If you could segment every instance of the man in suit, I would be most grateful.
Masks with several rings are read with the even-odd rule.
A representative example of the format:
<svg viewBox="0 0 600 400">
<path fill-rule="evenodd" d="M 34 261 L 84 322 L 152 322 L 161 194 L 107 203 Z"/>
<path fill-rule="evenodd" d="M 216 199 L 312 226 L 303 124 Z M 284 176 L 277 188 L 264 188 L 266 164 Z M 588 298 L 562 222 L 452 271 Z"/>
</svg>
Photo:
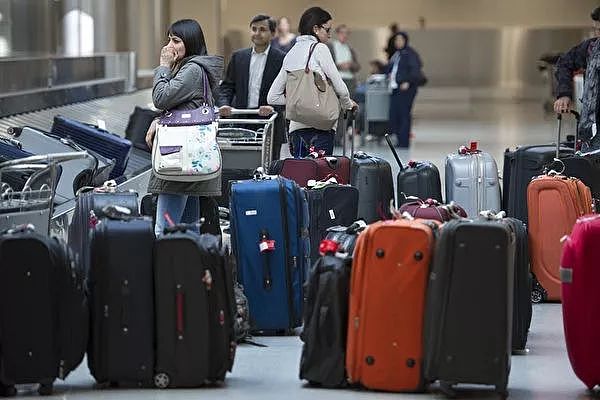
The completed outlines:
<svg viewBox="0 0 600 400">
<path fill-rule="evenodd" d="M 267 15 L 257 15 L 252 20 L 250 24 L 252 47 L 238 50 L 233 53 L 227 68 L 226 76 L 220 86 L 218 103 L 220 107 L 220 115 L 226 117 L 231 115 L 231 108 L 250 109 L 259 109 L 259 115 L 265 117 L 270 115 L 275 111 L 273 107 L 268 105 L 266 98 L 271 85 L 281 69 L 285 53 L 269 45 L 275 34 L 276 22 Z M 274 126 L 273 139 L 273 160 L 279 159 L 281 146 L 284 141 L 286 128 L 283 109 L 278 109 L 279 114 Z"/>
</svg>

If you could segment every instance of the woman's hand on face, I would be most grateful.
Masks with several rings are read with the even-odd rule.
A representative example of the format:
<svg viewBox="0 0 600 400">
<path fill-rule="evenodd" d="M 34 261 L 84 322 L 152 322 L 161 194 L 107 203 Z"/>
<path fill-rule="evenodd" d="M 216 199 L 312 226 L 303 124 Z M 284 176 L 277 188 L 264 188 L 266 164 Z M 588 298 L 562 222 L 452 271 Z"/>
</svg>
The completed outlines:
<svg viewBox="0 0 600 400">
<path fill-rule="evenodd" d="M 175 50 L 167 45 L 161 49 L 160 61 L 160 65 L 162 66 L 169 67 L 169 68 L 173 65 L 176 60 L 177 55 Z"/>
<path fill-rule="evenodd" d="M 156 118 L 151 124 L 146 134 L 145 140 L 147 145 L 151 150 L 153 146 L 153 142 L 156 131 L 156 126 L 158 121 Z"/>
</svg>

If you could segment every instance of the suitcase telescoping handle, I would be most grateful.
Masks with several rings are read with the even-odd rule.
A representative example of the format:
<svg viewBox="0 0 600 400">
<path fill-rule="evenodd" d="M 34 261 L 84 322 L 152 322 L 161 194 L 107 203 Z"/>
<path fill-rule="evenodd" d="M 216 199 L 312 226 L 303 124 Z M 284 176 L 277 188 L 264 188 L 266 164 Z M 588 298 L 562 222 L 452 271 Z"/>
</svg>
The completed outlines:
<svg viewBox="0 0 600 400">
<path fill-rule="evenodd" d="M 357 113 L 355 109 L 354 109 L 344 111 L 344 120 L 346 121 L 346 125 L 342 136 L 343 156 L 346 156 L 346 148 L 347 126 L 351 121 L 351 130 L 350 143 L 351 141 L 350 148 L 351 146 L 350 153 L 351 158 L 354 153 L 354 142 L 356 130 L 356 117 Z"/>
<path fill-rule="evenodd" d="M 557 132 L 556 153 L 556 157 L 558 160 L 560 153 L 560 148 L 562 128 L 562 113 L 557 113 Z M 579 127 L 580 119 L 580 114 L 574 110 L 568 111 L 574 116 L 576 121 L 575 138 L 574 149 L 574 153 L 577 152 L 578 140 Z"/>
<path fill-rule="evenodd" d="M 385 138 L 394 156 L 401 171 L 403 171 L 405 168 L 402 163 L 400 158 L 399 157 L 395 148 L 394 147 L 390 137 L 389 134 L 385 134 Z"/>
</svg>

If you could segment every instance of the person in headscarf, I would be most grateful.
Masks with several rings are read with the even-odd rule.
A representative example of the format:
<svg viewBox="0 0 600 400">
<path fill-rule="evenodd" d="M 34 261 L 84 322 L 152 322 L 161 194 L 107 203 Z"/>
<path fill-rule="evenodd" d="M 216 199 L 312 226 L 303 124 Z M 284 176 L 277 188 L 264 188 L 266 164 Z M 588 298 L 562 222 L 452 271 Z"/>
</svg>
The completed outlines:
<svg viewBox="0 0 600 400">
<path fill-rule="evenodd" d="M 409 46 L 409 38 L 406 32 L 398 32 L 394 37 L 394 45 L 396 50 L 392 56 L 385 72 L 389 75 L 389 82 L 391 93 L 390 99 L 389 120 L 391 133 L 397 136 L 397 146 L 403 148 L 408 148 L 412 121 L 412 108 L 418 90 L 418 86 L 424 84 L 424 77 L 421 71 L 422 63 L 419 55 L 413 48 Z"/>
</svg>

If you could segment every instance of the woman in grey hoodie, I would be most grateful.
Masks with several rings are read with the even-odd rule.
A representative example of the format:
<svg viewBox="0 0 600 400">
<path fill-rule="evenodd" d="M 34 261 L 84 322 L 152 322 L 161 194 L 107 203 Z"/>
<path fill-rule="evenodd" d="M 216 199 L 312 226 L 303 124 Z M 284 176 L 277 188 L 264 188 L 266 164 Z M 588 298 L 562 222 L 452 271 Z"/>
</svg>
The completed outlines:
<svg viewBox="0 0 600 400">
<path fill-rule="evenodd" d="M 160 64 L 155 70 L 152 95 L 154 106 L 162 110 L 186 110 L 198 108 L 205 103 L 213 104 L 218 85 L 223 73 L 224 65 L 222 56 L 208 56 L 203 31 L 196 20 L 185 19 L 173 23 L 168 31 L 169 42 L 161 49 Z M 221 176 L 206 181 L 194 182 L 180 182 L 164 180 L 152 175 L 149 183 L 148 192 L 158 194 L 157 212 L 155 232 L 158 237 L 167 225 L 164 215 L 166 211 L 175 223 L 183 222 L 188 223 L 196 222 L 200 217 L 200 197 L 221 196 Z M 146 136 L 146 142 L 151 148 L 156 130 L 156 120 L 151 126 Z M 207 74 L 210 90 L 207 91 L 209 99 L 203 99 L 203 74 Z"/>
</svg>

